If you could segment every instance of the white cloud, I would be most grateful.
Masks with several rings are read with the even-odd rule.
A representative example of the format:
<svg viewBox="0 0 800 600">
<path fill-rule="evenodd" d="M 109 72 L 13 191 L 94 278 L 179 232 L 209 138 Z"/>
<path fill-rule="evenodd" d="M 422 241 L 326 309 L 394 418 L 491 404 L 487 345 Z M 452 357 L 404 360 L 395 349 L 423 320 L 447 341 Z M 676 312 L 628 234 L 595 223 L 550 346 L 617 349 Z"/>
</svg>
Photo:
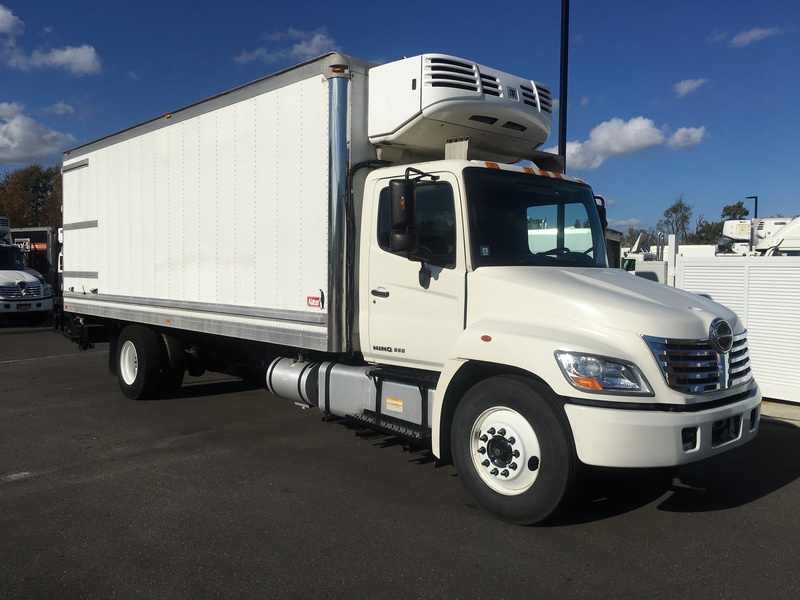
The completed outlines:
<svg viewBox="0 0 800 600">
<path fill-rule="evenodd" d="M 635 229 L 641 228 L 642 222 L 640 219 L 634 218 L 631 218 L 623 220 L 608 219 L 608 223 L 611 228 L 619 230 L 626 231 L 629 227 L 633 227 Z"/>
<path fill-rule="evenodd" d="M 24 31 L 24 23 L 17 17 L 6 7 L 0 4 L 0 34 L 6 35 L 12 38 L 20 37 Z"/>
<path fill-rule="evenodd" d="M 74 114 L 75 110 L 74 107 L 64 102 L 59 102 L 54 104 L 46 109 L 45 108 L 46 112 L 57 115 Z"/>
<path fill-rule="evenodd" d="M 626 122 L 618 118 L 602 123 L 594 128 L 590 133 L 589 141 L 581 142 L 568 142 L 566 147 L 567 163 L 570 167 L 577 169 L 597 169 L 609 157 L 636 153 L 664 143 L 664 134 L 654 124 L 652 120 L 641 117 L 635 117 Z"/>
<path fill-rule="evenodd" d="M 234 62 L 241 64 L 246 64 L 255 61 L 270 63 L 289 60 L 299 62 L 308 60 L 331 51 L 339 51 L 340 47 L 327 33 L 323 27 L 314 31 L 304 31 L 293 28 L 281 32 L 275 32 L 261 36 L 265 41 L 275 43 L 277 47 L 260 47 L 250 51 L 245 51 L 233 58 Z"/>
<path fill-rule="evenodd" d="M 17 45 L 17 39 L 24 34 L 24 23 L 4 6 L 0 4 L 0 34 L 7 38 L 0 47 L 0 60 L 9 67 L 25 71 L 37 68 L 47 67 L 63 69 L 77 76 L 99 73 L 101 69 L 101 62 L 94 47 L 88 45 L 76 46 L 69 46 L 59 49 L 51 49 L 46 51 L 36 50 L 29 54 Z"/>
<path fill-rule="evenodd" d="M 34 51 L 28 61 L 29 67 L 52 67 L 63 68 L 75 75 L 97 74 L 102 70 L 100 60 L 94 48 L 88 45 L 78 47 L 71 46 L 61 49 L 54 49 L 47 52 Z"/>
<path fill-rule="evenodd" d="M 7 120 L 14 117 L 20 113 L 24 110 L 24 106 L 19 103 L 14 102 L 12 103 L 4 102 L 0 102 L 0 120 Z"/>
<path fill-rule="evenodd" d="M 39 161 L 44 158 L 57 153 L 76 142 L 76 138 L 69 134 L 55 131 L 41 124 L 24 114 L 24 106 L 18 103 L 0 103 L 0 162 L 15 164 L 26 164 Z"/>
<path fill-rule="evenodd" d="M 686 150 L 695 147 L 708 137 L 705 126 L 697 128 L 680 128 L 670 137 L 667 143 L 671 149 L 680 150 Z"/>
<path fill-rule="evenodd" d="M 744 47 L 750 44 L 764 39 L 782 34 L 782 30 L 777 27 L 771 28 L 756 28 L 746 31 L 740 32 L 729 41 L 731 46 L 738 48 Z"/>
<path fill-rule="evenodd" d="M 594 170 L 600 167 L 608 158 L 639 153 L 665 144 L 672 149 L 688 149 L 694 147 L 707 137 L 705 127 L 695 128 L 682 128 L 667 139 L 667 128 L 658 128 L 651 119 L 640 116 L 624 121 L 619 118 L 614 118 L 595 127 L 590 133 L 589 140 L 582 142 L 576 141 L 568 142 L 566 146 L 566 161 L 569 168 Z M 548 152 L 557 152 L 557 148 L 549 148 Z"/>
<path fill-rule="evenodd" d="M 681 81 L 673 85 L 673 90 L 678 97 L 683 97 L 691 93 L 696 91 L 708 83 L 709 79 L 702 78 L 700 79 L 689 79 Z"/>
</svg>

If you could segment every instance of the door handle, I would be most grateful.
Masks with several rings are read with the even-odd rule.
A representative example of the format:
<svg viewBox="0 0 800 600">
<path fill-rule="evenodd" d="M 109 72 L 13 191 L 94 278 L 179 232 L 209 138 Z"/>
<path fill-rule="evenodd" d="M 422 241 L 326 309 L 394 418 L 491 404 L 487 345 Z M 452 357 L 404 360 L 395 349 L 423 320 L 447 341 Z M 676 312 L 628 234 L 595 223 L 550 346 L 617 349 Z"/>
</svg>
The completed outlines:
<svg viewBox="0 0 800 600">
<path fill-rule="evenodd" d="M 389 296 L 389 292 L 385 290 L 382 290 L 374 289 L 370 291 L 373 296 L 374 296 L 382 298 L 388 298 Z"/>
</svg>

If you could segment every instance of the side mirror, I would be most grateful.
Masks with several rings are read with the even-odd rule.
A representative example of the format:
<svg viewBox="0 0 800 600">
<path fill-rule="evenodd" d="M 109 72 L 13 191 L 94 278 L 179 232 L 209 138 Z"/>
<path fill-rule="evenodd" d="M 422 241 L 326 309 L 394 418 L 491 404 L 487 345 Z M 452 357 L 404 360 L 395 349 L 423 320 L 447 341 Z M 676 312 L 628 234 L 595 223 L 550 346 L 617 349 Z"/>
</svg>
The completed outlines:
<svg viewBox="0 0 800 600">
<path fill-rule="evenodd" d="M 608 226 L 606 204 L 604 197 L 596 195 L 594 197 L 597 207 L 598 212 L 603 230 L 604 236 L 606 230 Z"/>
<path fill-rule="evenodd" d="M 411 254 L 416 253 L 419 249 L 419 236 L 414 232 L 409 233 L 400 231 L 395 231 L 393 230 L 390 235 L 390 249 L 392 253 L 399 254 Z"/>
<path fill-rule="evenodd" d="M 419 238 L 416 228 L 416 181 L 411 179 L 398 179 L 389 181 L 391 213 L 391 225 L 390 248 L 393 253 L 404 254 L 409 254 L 417 252 L 419 248 Z"/>
</svg>

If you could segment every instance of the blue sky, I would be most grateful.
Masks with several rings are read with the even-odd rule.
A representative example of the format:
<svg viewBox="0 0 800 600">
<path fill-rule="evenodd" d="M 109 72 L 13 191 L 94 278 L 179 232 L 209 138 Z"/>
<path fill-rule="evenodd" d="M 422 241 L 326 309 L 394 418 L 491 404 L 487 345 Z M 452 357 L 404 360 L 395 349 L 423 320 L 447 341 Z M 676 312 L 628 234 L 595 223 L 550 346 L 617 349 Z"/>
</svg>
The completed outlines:
<svg viewBox="0 0 800 600">
<path fill-rule="evenodd" d="M 60 152 L 224 91 L 333 49 L 376 63 L 433 51 L 455 55 L 548 85 L 558 99 L 559 79 L 560 0 L 505 3 L 467 0 L 427 2 L 290 2 L 185 0 L 118 2 L 110 0 L 0 0 L 0 174 L 34 162 L 47 166 L 60 163 Z M 694 219 L 718 220 L 723 206 L 759 195 L 759 217 L 800 214 L 800 199 L 795 182 L 800 158 L 800 0 L 706 0 L 658 2 L 635 0 L 571 0 L 568 114 L 568 173 L 586 180 L 608 200 L 610 222 L 619 229 L 654 226 L 668 206 L 680 196 L 694 209 Z M 544 149 L 558 146 L 557 118 L 554 114 L 554 131 Z"/>
</svg>

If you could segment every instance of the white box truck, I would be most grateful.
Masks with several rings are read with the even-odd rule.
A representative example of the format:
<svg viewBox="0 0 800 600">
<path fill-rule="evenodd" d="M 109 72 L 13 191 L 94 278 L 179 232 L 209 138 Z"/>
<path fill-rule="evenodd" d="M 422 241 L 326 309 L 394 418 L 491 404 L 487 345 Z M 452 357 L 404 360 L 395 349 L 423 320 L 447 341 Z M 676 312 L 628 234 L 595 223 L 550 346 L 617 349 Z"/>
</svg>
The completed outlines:
<svg viewBox="0 0 800 600">
<path fill-rule="evenodd" d="M 735 313 L 709 300 L 607 268 L 602 208 L 586 183 L 560 173 L 559 158 L 536 150 L 551 133 L 551 91 L 538 83 L 456 57 L 427 54 L 378 66 L 335 53 L 327 55 L 64 153 L 63 308 L 59 326 L 84 348 L 108 339 L 111 366 L 125 395 L 134 399 L 174 393 L 184 377 L 233 364 L 265 375 L 267 388 L 275 394 L 371 428 L 427 444 L 441 461 L 453 461 L 467 490 L 491 514 L 514 523 L 538 523 L 566 506 L 582 464 L 615 467 L 674 466 L 710 457 L 754 439 L 759 425 L 761 395 L 750 371 L 746 332 Z"/>
</svg>

